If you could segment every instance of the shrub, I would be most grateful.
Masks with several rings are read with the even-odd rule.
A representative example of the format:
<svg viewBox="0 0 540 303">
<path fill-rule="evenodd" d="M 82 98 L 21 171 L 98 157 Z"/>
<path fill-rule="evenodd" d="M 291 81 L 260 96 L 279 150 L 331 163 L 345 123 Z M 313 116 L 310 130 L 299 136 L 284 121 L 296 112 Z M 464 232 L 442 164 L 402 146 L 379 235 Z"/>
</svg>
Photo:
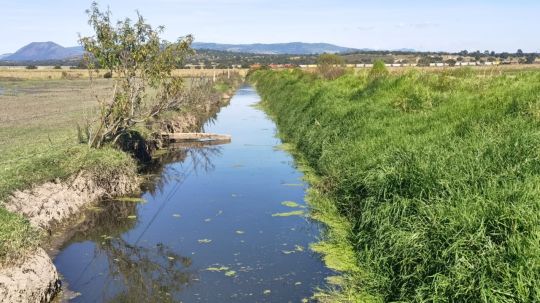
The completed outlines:
<svg viewBox="0 0 540 303">
<path fill-rule="evenodd" d="M 326 79 L 332 80 L 340 77 L 346 73 L 344 66 L 345 61 L 341 56 L 334 54 L 323 54 L 318 57 L 317 62 L 318 70 L 319 74 L 323 76 Z"/>
<path fill-rule="evenodd" d="M 376 60 L 373 65 L 374 66 L 370 69 L 369 76 L 369 77 L 373 79 L 375 78 L 379 78 L 387 76 L 389 73 L 389 72 L 384 61 L 380 60 Z"/>
<path fill-rule="evenodd" d="M 38 68 L 36 65 L 29 65 L 25 67 L 27 68 L 26 69 L 30 70 L 34 70 Z"/>
<path fill-rule="evenodd" d="M 171 75 L 176 66 L 181 63 L 186 56 L 192 53 L 191 45 L 192 37 L 188 36 L 179 39 L 173 43 L 160 39 L 165 27 L 152 28 L 140 14 L 134 23 L 129 18 L 113 23 L 110 10 L 101 11 L 96 2 L 93 2 L 90 10 L 88 10 L 89 22 L 96 34 L 89 37 L 81 37 L 79 41 L 87 53 L 84 62 L 91 74 L 98 66 L 118 75 L 115 79 L 113 93 L 107 101 L 99 100 L 99 116 L 94 123 L 89 123 L 84 127 L 88 130 L 82 133 L 89 134 L 88 142 L 89 146 L 98 148 L 109 142 L 116 144 L 119 138 L 130 133 L 139 125 L 143 125 L 163 112 L 171 110 L 176 110 L 190 101 L 179 98 L 184 89 L 182 77 Z M 144 100 L 148 89 L 153 89 L 155 97 Z"/>
</svg>

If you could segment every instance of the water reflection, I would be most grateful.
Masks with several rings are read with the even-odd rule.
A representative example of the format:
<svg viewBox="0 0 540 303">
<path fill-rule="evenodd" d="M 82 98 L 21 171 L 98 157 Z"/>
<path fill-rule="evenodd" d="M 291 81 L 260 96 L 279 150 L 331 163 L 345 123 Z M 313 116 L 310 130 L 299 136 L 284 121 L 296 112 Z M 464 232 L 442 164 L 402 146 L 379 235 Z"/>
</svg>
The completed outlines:
<svg viewBox="0 0 540 303">
<path fill-rule="evenodd" d="M 89 215 L 89 220 L 71 241 L 65 245 L 55 259 L 55 263 L 72 290 L 82 293 L 73 302 L 198 302 L 304 302 L 330 273 L 317 256 L 306 250 L 319 234 L 319 227 L 300 216 L 277 217 L 273 214 L 305 209 L 302 174 L 294 168 L 290 155 L 276 148 L 281 142 L 274 137 L 274 124 L 261 112 L 251 106 L 260 99 L 252 89 L 243 88 L 234 98 L 230 106 L 222 110 L 217 121 L 207 124 L 208 132 L 232 134 L 233 142 L 204 142 L 171 144 L 171 152 L 160 156 L 148 172 L 150 176 L 142 196 L 146 203 L 111 201 Z M 284 201 L 296 202 L 284 205 Z"/>
<path fill-rule="evenodd" d="M 215 165 L 211 162 L 213 157 L 219 157 L 222 152 L 222 147 L 218 145 L 225 143 L 218 141 L 210 141 L 202 142 L 195 142 L 173 143 L 169 146 L 169 152 L 163 154 L 158 157 L 146 168 L 145 168 L 148 178 L 144 185 L 144 190 L 153 196 L 162 193 L 167 184 L 174 182 L 180 185 L 190 174 L 207 173 L 215 169 Z M 179 165 L 167 165 L 172 163 L 182 163 Z M 184 161 L 189 157 L 190 161 Z"/>
<path fill-rule="evenodd" d="M 174 302 L 174 294 L 179 292 L 191 282 L 197 275 L 189 269 L 192 263 L 191 259 L 180 255 L 165 244 L 159 243 L 150 247 L 136 243 L 132 244 L 122 238 L 122 234 L 130 230 L 136 225 L 137 203 L 116 201 L 103 201 L 100 206 L 93 209 L 87 214 L 85 223 L 81 225 L 67 245 L 89 240 L 95 243 L 94 256 L 86 265 L 81 272 L 78 278 L 71 282 L 73 286 L 77 285 L 78 287 L 90 284 L 97 279 L 104 279 L 101 283 L 105 286 L 98 301 L 115 302 Z M 103 277 L 103 271 L 98 272 L 92 277 L 86 277 L 83 285 L 78 285 L 81 280 L 93 266 L 97 258 L 107 258 L 107 275 Z"/>
</svg>

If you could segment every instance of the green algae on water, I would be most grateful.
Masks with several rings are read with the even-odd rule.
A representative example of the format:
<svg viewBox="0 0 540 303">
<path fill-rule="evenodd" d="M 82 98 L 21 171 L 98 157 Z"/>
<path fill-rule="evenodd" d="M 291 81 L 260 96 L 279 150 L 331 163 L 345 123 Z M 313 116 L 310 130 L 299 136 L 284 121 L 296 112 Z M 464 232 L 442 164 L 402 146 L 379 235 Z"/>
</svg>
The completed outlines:
<svg viewBox="0 0 540 303">
<path fill-rule="evenodd" d="M 284 206 L 292 208 L 305 208 L 305 206 L 301 205 L 296 202 L 292 201 L 283 201 L 285 202 L 280 203 Z"/>
<path fill-rule="evenodd" d="M 276 213 L 272 214 L 272 217 L 281 217 L 298 216 L 304 216 L 305 214 L 305 212 L 301 210 L 297 210 L 295 211 L 279 213 Z"/>
<path fill-rule="evenodd" d="M 225 272 L 225 275 L 229 277 L 233 277 L 236 276 L 236 271 L 232 270 Z"/>
</svg>

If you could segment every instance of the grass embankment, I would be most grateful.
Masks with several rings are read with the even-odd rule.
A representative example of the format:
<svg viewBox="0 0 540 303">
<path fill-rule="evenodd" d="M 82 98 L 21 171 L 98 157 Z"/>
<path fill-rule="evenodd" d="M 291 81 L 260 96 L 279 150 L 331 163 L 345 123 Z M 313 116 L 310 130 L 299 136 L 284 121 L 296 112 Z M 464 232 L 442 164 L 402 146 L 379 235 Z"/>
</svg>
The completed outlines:
<svg viewBox="0 0 540 303">
<path fill-rule="evenodd" d="M 316 217 L 328 224 L 329 229 L 324 241 L 313 247 L 324 253 L 327 264 L 345 273 L 338 282 L 344 289 L 319 298 L 330 301 L 443 302 L 540 302 L 540 72 L 525 72 L 516 74 L 489 76 L 459 69 L 440 73 L 410 71 L 404 74 L 370 78 L 369 74 L 346 75 L 333 81 L 322 80 L 317 75 L 294 71 L 259 71 L 252 76 L 268 110 L 274 116 L 284 139 L 293 144 L 307 166 L 313 186 L 308 196 Z"/>
<path fill-rule="evenodd" d="M 24 250 L 31 249 L 39 244 L 40 236 L 28 223 L 25 219 L 2 208 L 1 203 L 15 190 L 27 188 L 34 184 L 59 178 L 63 179 L 81 170 L 112 171 L 135 165 L 133 161 L 128 155 L 111 148 L 98 150 L 90 149 L 85 145 L 78 144 L 77 137 L 76 124 L 89 115 L 96 102 L 89 88 L 89 80 L 53 80 L 49 81 L 31 80 L 0 80 L 0 105 L 3 109 L 0 118 L 0 263 L 5 263 L 24 254 Z M 107 80 L 99 80 L 96 85 L 98 91 L 106 93 L 110 85 Z"/>
</svg>

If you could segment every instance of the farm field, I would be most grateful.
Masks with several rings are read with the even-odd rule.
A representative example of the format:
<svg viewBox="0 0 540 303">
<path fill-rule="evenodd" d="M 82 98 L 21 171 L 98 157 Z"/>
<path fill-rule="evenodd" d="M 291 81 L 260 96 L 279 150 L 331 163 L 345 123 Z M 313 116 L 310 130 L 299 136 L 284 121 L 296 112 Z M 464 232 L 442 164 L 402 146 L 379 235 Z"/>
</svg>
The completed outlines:
<svg viewBox="0 0 540 303">
<path fill-rule="evenodd" d="M 43 67 L 45 68 L 40 67 L 34 70 L 27 70 L 24 66 L 13 68 L 14 67 L 0 67 L 0 80 L 18 79 L 33 80 L 62 80 L 85 79 L 89 79 L 89 74 L 87 70 L 81 69 L 58 69 Z M 209 77 L 227 75 L 228 69 L 177 69 L 172 72 L 172 76 L 177 76 L 189 78 L 192 77 Z M 230 68 L 229 73 L 237 73 L 243 76 L 247 73 L 247 69 L 234 69 Z M 94 77 L 102 78 L 106 71 L 100 70 L 98 75 L 94 74 Z"/>
<path fill-rule="evenodd" d="M 312 187 L 307 196 L 315 217 L 329 226 L 323 241 L 312 246 L 323 254 L 327 265 L 345 273 L 334 281 L 343 291 L 320 293 L 321 301 L 370 302 L 445 302 L 449 300 L 456 302 L 536 302 L 540 300 L 540 243 L 537 238 L 540 233 L 540 123 L 540 71 L 513 71 L 509 73 L 485 73 L 470 69 L 453 69 L 435 72 L 412 70 L 397 74 L 388 74 L 384 70 L 350 73 L 333 80 L 324 80 L 318 75 L 297 70 L 255 72 L 251 77 L 263 99 L 264 106 L 274 117 L 282 138 L 293 146 L 293 151 L 306 172 Z"/>
</svg>

